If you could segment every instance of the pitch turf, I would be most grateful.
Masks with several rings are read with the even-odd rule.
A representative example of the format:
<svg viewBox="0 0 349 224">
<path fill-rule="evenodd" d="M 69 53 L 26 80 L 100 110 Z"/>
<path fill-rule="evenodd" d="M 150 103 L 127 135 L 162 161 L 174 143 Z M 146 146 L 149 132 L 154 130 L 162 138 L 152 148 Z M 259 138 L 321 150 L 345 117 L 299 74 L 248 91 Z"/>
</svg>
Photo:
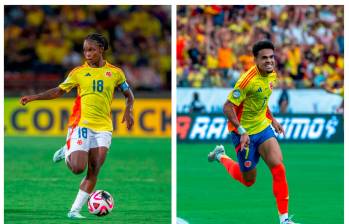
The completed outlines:
<svg viewBox="0 0 349 224">
<path fill-rule="evenodd" d="M 236 224 L 249 224 L 254 223 L 269 224 L 278 223 L 277 209 L 272 192 L 271 181 L 271 175 L 267 167 L 261 159 L 258 165 L 257 180 L 254 186 L 248 189 L 230 177 L 223 166 L 216 162 L 212 163 L 207 163 L 207 154 L 214 148 L 215 144 L 177 144 L 177 215 L 192 224 L 206 224 L 210 223 L 219 224 L 231 223 Z M 314 224 L 318 223 L 337 224 L 344 222 L 344 144 L 281 144 L 282 148 L 289 186 L 290 197 L 289 206 L 290 214 L 294 214 L 295 221 L 305 224 Z M 225 145 L 228 155 L 235 157 L 231 146 Z"/>
<path fill-rule="evenodd" d="M 171 139 L 117 139 L 112 140 L 112 145 L 106 161 L 100 173 L 96 188 L 109 191 L 113 196 L 116 203 L 116 207 L 109 216 L 99 217 L 89 214 L 85 205 L 81 214 L 88 218 L 83 223 L 125 223 L 129 224 L 136 223 L 170 223 L 171 213 Z M 61 223 L 81 223 L 77 221 L 69 220 L 66 215 L 77 193 L 79 184 L 84 175 L 74 175 L 69 171 L 64 162 L 53 164 L 52 157 L 55 150 L 59 148 L 64 141 L 64 138 L 53 138 L 49 137 L 33 138 L 5 137 L 5 165 L 4 208 L 5 223 L 42 223 L 46 224 Z"/>
</svg>

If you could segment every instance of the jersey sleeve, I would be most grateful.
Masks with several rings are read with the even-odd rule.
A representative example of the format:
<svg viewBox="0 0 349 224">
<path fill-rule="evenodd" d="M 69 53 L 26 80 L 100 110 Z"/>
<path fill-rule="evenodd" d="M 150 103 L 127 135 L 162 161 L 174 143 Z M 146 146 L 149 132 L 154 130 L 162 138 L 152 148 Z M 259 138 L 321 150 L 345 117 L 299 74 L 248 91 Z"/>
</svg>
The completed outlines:
<svg viewBox="0 0 349 224">
<path fill-rule="evenodd" d="M 241 81 L 242 83 L 242 79 L 240 79 L 236 84 L 234 88 L 229 94 L 227 98 L 227 100 L 228 100 L 235 105 L 238 106 L 246 99 L 246 97 L 248 90 L 248 85 L 242 88 L 240 86 Z"/>
<path fill-rule="evenodd" d="M 72 88 L 76 87 L 77 85 L 78 87 L 78 82 L 77 82 L 75 73 L 73 71 L 71 72 L 70 72 L 68 76 L 63 83 L 60 84 L 59 87 L 60 88 L 65 91 L 68 92 L 70 92 Z"/>
<path fill-rule="evenodd" d="M 115 84 L 116 87 L 118 87 L 126 81 L 126 77 L 124 73 L 121 69 L 118 69 L 117 72 L 117 76 Z"/>
</svg>

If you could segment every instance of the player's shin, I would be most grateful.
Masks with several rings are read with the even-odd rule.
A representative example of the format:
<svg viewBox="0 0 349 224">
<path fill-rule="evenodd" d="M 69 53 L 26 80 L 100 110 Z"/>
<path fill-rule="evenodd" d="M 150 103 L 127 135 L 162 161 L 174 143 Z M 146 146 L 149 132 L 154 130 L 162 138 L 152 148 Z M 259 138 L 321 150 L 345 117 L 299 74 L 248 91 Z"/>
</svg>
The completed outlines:
<svg viewBox="0 0 349 224">
<path fill-rule="evenodd" d="M 227 171 L 230 175 L 231 177 L 240 182 L 244 185 L 248 187 L 253 185 L 254 183 L 254 181 L 245 181 L 243 178 L 242 173 L 240 169 L 239 164 L 227 156 L 226 155 L 222 155 L 220 160 L 221 164 L 225 167 Z"/>
<path fill-rule="evenodd" d="M 93 190 L 95 186 L 97 181 L 97 177 L 92 175 L 87 175 L 82 181 L 80 185 L 80 189 L 88 193 L 92 193 Z"/>
<path fill-rule="evenodd" d="M 271 168 L 271 171 L 273 179 L 273 192 L 276 199 L 278 210 L 280 216 L 280 220 L 283 219 L 287 219 L 288 217 L 288 201 L 289 197 L 288 190 L 288 185 L 286 179 L 286 173 L 284 165 L 282 163 L 280 164 L 275 166 Z"/>
</svg>

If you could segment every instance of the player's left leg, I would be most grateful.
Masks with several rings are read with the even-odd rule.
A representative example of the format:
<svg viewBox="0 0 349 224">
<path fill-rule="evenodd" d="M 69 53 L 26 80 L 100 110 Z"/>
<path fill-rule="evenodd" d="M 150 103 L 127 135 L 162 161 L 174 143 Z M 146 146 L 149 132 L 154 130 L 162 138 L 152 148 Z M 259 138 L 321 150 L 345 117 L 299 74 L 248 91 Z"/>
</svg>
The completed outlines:
<svg viewBox="0 0 349 224">
<path fill-rule="evenodd" d="M 286 171 L 283 162 L 282 154 L 278 143 L 275 137 L 271 137 L 262 143 L 259 147 L 259 152 L 263 159 L 266 163 L 270 170 L 272 174 L 273 182 L 273 191 L 276 201 L 280 218 L 280 223 L 291 223 L 291 221 L 288 221 L 288 203 L 289 197 L 288 190 L 288 186 L 286 178 Z"/>
</svg>

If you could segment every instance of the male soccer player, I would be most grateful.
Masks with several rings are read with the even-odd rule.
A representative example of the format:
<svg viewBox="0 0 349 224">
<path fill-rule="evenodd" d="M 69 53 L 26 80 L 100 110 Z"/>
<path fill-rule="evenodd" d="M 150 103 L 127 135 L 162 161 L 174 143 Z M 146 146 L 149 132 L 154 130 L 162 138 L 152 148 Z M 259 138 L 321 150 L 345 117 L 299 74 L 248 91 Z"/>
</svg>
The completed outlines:
<svg viewBox="0 0 349 224">
<path fill-rule="evenodd" d="M 86 61 L 83 65 L 76 68 L 71 71 L 65 81 L 57 87 L 35 95 L 24 96 L 19 100 L 23 106 L 32 101 L 39 100 L 48 100 L 57 98 L 74 88 L 78 88 L 78 93 L 69 122 L 69 127 L 67 137 L 66 146 L 57 151 L 54 156 L 54 161 L 59 161 L 65 158 L 66 163 L 69 169 L 75 174 L 81 174 L 87 166 L 87 173 L 80 185 L 80 189 L 72 206 L 68 214 L 68 218 L 77 219 L 85 218 L 80 213 L 82 208 L 86 203 L 90 194 L 93 190 L 96 184 L 99 172 L 106 158 L 111 143 L 112 137 L 113 126 L 111 118 L 111 105 L 115 88 L 121 89 L 126 99 L 126 105 L 123 120 L 129 130 L 134 124 L 133 115 L 133 108 L 134 96 L 126 81 L 126 77 L 120 68 L 113 66 L 104 59 L 103 54 L 108 48 L 109 45 L 107 39 L 99 34 L 95 33 L 87 36 L 84 41 L 83 47 L 83 51 Z"/>
<path fill-rule="evenodd" d="M 285 168 L 282 161 L 282 154 L 274 133 L 271 127 L 271 124 L 277 133 L 284 133 L 282 126 L 274 119 L 268 107 L 268 101 L 273 89 L 277 75 L 274 69 L 274 46 L 269 40 L 263 40 L 254 44 L 253 49 L 253 53 L 255 61 L 255 65 L 242 75 L 229 95 L 224 105 L 224 113 L 228 119 L 228 128 L 232 135 L 232 139 L 237 154 L 238 162 L 234 161 L 226 155 L 222 145 L 216 147 L 207 157 L 210 162 L 216 160 L 221 163 L 232 177 L 244 185 L 248 187 L 252 186 L 255 182 L 256 178 L 256 166 L 260 157 L 265 161 L 271 172 L 273 181 L 273 192 L 275 196 L 281 224 L 294 224 L 288 215 L 288 199 L 289 199 Z"/>
</svg>

